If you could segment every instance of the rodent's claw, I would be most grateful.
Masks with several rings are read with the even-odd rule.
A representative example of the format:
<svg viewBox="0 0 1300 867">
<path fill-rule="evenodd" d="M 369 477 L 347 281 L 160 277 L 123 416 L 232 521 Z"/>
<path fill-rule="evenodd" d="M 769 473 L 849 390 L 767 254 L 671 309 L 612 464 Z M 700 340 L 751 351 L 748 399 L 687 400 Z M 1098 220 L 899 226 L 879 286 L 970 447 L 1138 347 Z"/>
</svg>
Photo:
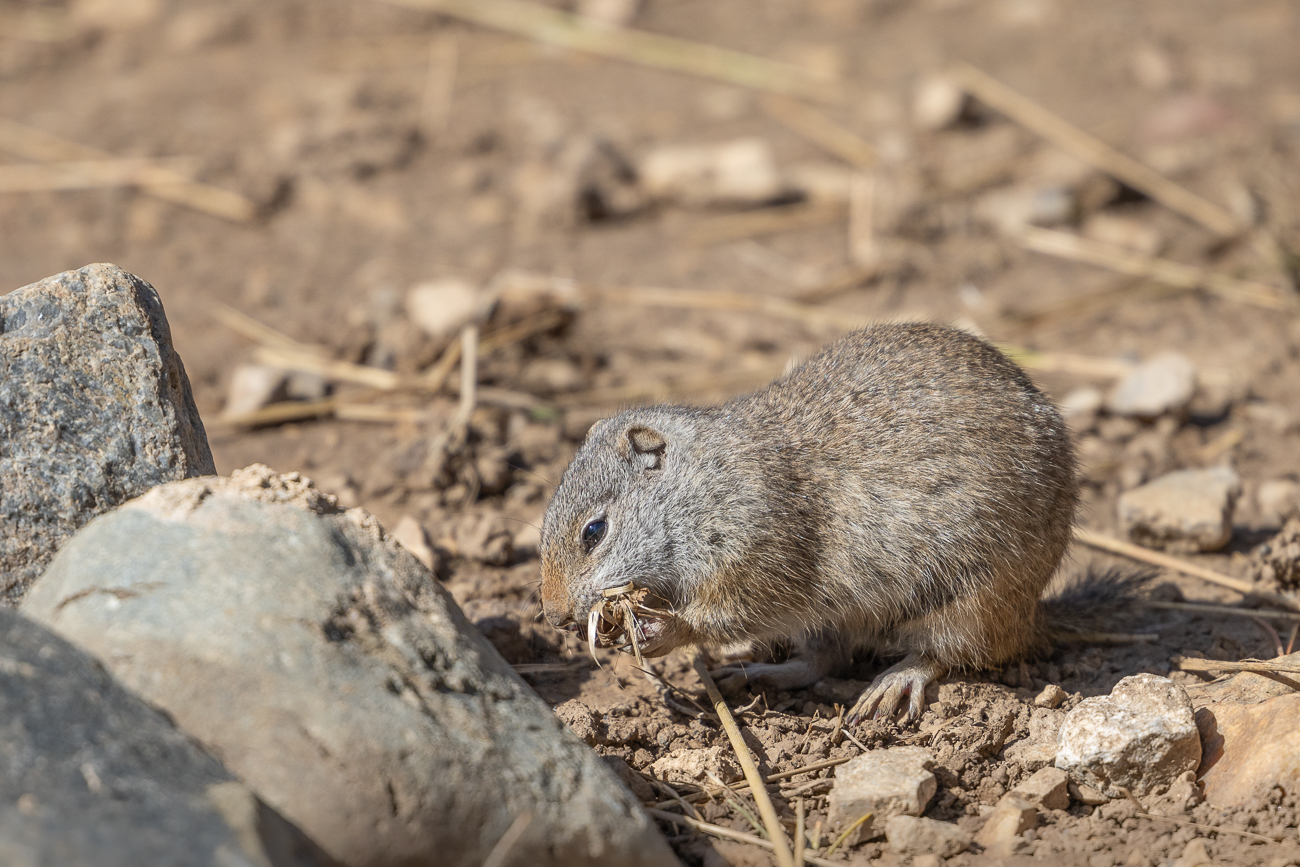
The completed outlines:
<svg viewBox="0 0 1300 867">
<path fill-rule="evenodd" d="M 879 675 L 857 701 L 847 717 L 850 724 L 856 724 L 869 717 L 873 719 L 893 719 L 906 695 L 907 699 L 906 721 L 915 722 L 923 711 L 925 688 L 942 673 L 943 668 L 912 654 L 899 663 Z"/>
</svg>

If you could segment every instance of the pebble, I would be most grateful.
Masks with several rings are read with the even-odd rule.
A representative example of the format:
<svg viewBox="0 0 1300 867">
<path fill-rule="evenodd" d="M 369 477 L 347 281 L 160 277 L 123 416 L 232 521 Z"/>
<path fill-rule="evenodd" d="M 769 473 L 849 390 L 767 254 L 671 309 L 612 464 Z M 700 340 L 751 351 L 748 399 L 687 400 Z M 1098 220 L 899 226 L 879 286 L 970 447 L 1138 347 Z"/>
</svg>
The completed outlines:
<svg viewBox="0 0 1300 867">
<path fill-rule="evenodd" d="M 691 206 L 764 204 L 782 193 L 782 183 L 770 146 L 759 138 L 745 138 L 714 145 L 676 145 L 660 147 L 649 152 L 639 164 L 638 173 L 643 188 L 650 196 Z"/>
<path fill-rule="evenodd" d="M 423 863 L 436 851 L 439 863 L 481 864 L 521 813 L 535 817 L 518 844 L 539 865 L 668 865 L 677 863 L 654 825 L 610 768 L 567 729 L 470 623 L 441 584 L 362 509 L 345 510 L 296 473 L 280 475 L 256 464 L 225 479 L 211 476 L 163 485 L 90 523 L 64 547 L 24 601 L 23 612 L 89 651 L 117 678 L 167 714 L 257 793 L 344 864 L 380 867 Z"/>
<path fill-rule="evenodd" d="M 1059 408 L 1064 418 L 1074 431 L 1089 430 L 1104 405 L 1104 396 L 1100 390 L 1090 387 L 1082 387 L 1071 390 L 1060 402 Z"/>
<path fill-rule="evenodd" d="M 939 131 L 955 125 L 961 118 L 969 103 L 969 97 L 951 78 L 941 75 L 935 75 L 926 78 L 920 82 L 913 95 L 912 106 L 912 120 L 919 129 L 930 131 Z"/>
<path fill-rule="evenodd" d="M 956 824 L 907 815 L 896 815 L 885 821 L 885 834 L 890 848 L 900 854 L 914 856 L 931 854 L 946 858 L 959 854 L 968 848 L 972 840 L 971 834 Z"/>
<path fill-rule="evenodd" d="M 848 844 L 881 836 L 887 819 L 899 815 L 920 816 L 937 790 L 937 780 L 929 769 L 933 764 L 933 756 L 921 747 L 900 746 L 866 752 L 838 768 L 829 797 L 828 822 L 831 828 L 844 829 L 868 812 L 872 814 L 849 838 Z"/>
<path fill-rule="evenodd" d="M 1052 226 L 1064 224 L 1073 218 L 1077 210 L 1077 202 L 1074 193 L 1068 187 L 1024 185 L 990 191 L 975 202 L 975 214 L 992 224 L 1004 234 L 1017 235 L 1029 226 Z"/>
<path fill-rule="evenodd" d="M 1225 702 L 1210 705 L 1197 711 L 1196 718 L 1204 747 L 1199 776 L 1204 785 L 1204 796 L 1211 805 L 1220 809 L 1250 805 L 1275 786 L 1289 792 L 1300 788 L 1300 729 L 1296 726 L 1300 717 L 1300 694 L 1292 693 L 1252 704 Z"/>
<path fill-rule="evenodd" d="M 1053 684 L 1048 684 L 1043 689 L 1034 699 L 1033 703 L 1036 707 L 1045 708 L 1057 708 L 1065 699 L 1068 695 L 1059 685 Z"/>
<path fill-rule="evenodd" d="M 1187 693 L 1170 679 L 1146 673 L 1123 678 L 1108 696 L 1089 697 L 1068 713 L 1058 735 L 1058 749 L 1055 766 L 1070 773 L 1078 782 L 1091 785 L 1108 797 L 1122 797 L 1121 786 L 1140 797 L 1159 787 L 1167 786 L 1182 774 L 1197 767 L 1201 757 L 1201 743 Z"/>
<path fill-rule="evenodd" d="M 1124 493 L 1118 498 L 1118 519 L 1123 532 L 1132 541 L 1144 546 L 1178 553 L 1215 552 L 1226 545 L 1232 534 L 1234 507 L 1242 489 L 1238 475 L 1230 467 L 1215 467 L 1207 469 L 1175 471 Z"/>
<path fill-rule="evenodd" d="M 1106 409 L 1116 415 L 1151 420 L 1167 413 L 1181 413 L 1188 407 L 1196 391 L 1197 379 L 1195 366 L 1187 356 L 1174 350 L 1159 354 L 1140 364 L 1114 387 L 1106 399 Z"/>
<path fill-rule="evenodd" d="M 1043 767 L 1013 789 L 1010 793 L 1041 809 L 1054 810 L 1063 810 L 1069 806 L 1070 799 L 1068 791 L 1069 777 L 1067 771 L 1054 767 Z"/>
<path fill-rule="evenodd" d="M 418 284 L 409 290 L 406 299 L 406 311 L 411 320 L 432 338 L 445 339 L 457 333 L 480 313 L 481 299 L 475 287 L 461 279 L 450 278 Z"/>
<path fill-rule="evenodd" d="M 260 364 L 246 363 L 236 366 L 232 372 L 222 416 L 228 418 L 235 417 L 256 411 L 269 404 L 285 398 L 288 375 L 283 369 Z"/>
<path fill-rule="evenodd" d="M 987 850 L 992 850 L 993 854 L 1005 856 L 1014 852 L 1019 848 L 1016 844 L 1023 843 L 1022 833 L 1037 826 L 1037 810 L 1034 805 L 1012 794 L 1003 796 L 989 815 L 981 829 L 974 837 L 975 841 Z"/>
<path fill-rule="evenodd" d="M 1279 586 L 1285 590 L 1293 590 L 1300 586 L 1300 518 L 1289 518 L 1276 534 L 1252 552 L 1250 563 L 1251 575 L 1266 586 Z"/>
<path fill-rule="evenodd" d="M 1262 483 L 1257 490 L 1256 499 L 1259 511 L 1263 520 L 1274 526 L 1279 526 L 1289 518 L 1300 517 L 1300 481 L 1287 478 L 1269 480 Z"/>
<path fill-rule="evenodd" d="M 107 263 L 62 273 L 0 296 L 0 459 L 0 585 L 0 599 L 12 606 L 45 568 L 61 544 L 94 517 L 162 483 L 215 472 L 212 455 L 183 364 L 173 346 L 165 313 L 157 291 L 143 280 Z"/>
</svg>

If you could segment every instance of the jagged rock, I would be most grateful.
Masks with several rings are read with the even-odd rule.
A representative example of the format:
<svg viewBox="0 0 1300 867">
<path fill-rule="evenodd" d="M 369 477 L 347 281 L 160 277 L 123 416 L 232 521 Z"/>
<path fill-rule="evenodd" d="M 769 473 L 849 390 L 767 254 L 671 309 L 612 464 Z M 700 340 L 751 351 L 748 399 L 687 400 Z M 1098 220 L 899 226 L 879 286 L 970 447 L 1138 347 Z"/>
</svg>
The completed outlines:
<svg viewBox="0 0 1300 867">
<path fill-rule="evenodd" d="M 5 602 L 15 605 L 64 541 L 95 516 L 161 483 L 215 472 L 212 456 L 181 360 L 173 348 L 163 305 L 152 285 L 110 264 L 96 264 L 50 277 L 0 297 L 0 594 Z"/>
<path fill-rule="evenodd" d="M 1252 553 L 1250 565 L 1253 576 L 1267 586 L 1279 586 L 1283 589 L 1290 590 L 1300 587 L 1300 517 L 1289 519 L 1275 536 L 1257 547 Z"/>
<path fill-rule="evenodd" d="M 0 863 L 14 867 L 61 864 L 124 867 L 151 864 L 210 865 L 214 867 L 327 867 L 336 863 L 159 713 L 110 677 L 96 661 L 46 629 L 10 610 L 0 610 L 0 763 Z"/>
<path fill-rule="evenodd" d="M 937 781 L 930 769 L 934 758 L 921 747 L 900 746 L 866 752 L 839 767 L 829 797 L 829 826 L 844 829 L 868 812 L 872 814 L 848 840 L 869 840 L 884 833 L 886 820 L 897 815 L 919 816 L 937 790 Z"/>
<path fill-rule="evenodd" d="M 695 783 L 708 782 L 708 774 L 712 774 L 727 783 L 740 779 L 744 772 L 730 750 L 721 746 L 714 747 L 695 749 L 688 748 L 675 750 L 656 760 L 651 767 L 657 778 L 669 782 L 686 782 Z"/>
<path fill-rule="evenodd" d="M 1222 548 L 1231 538 L 1234 508 L 1241 491 L 1241 482 L 1235 471 L 1228 467 L 1216 467 L 1207 469 L 1174 471 L 1121 495 L 1118 502 L 1119 522 L 1129 539 L 1145 546 L 1180 553 L 1208 552 Z"/>
<path fill-rule="evenodd" d="M 1187 771 L 1196 769 L 1201 757 L 1201 743 L 1187 693 L 1170 679 L 1150 674 L 1141 674 L 1123 678 L 1108 695 L 1085 699 L 1068 714 L 1060 730 L 1055 765 L 1110 797 L 1121 797 L 1120 786 L 1139 796 L 1168 784 Z"/>
<path fill-rule="evenodd" d="M 272 805 L 344 864 L 371 867 L 481 863 L 521 813 L 533 816 L 516 845 L 533 865 L 673 864 L 666 843 L 610 769 L 562 725 L 468 621 L 433 576 L 361 509 L 343 510 L 301 477 L 254 466 L 225 478 L 204 478 L 164 485 L 94 521 L 65 546 L 25 600 L 23 611 L 93 653 L 122 681 L 168 713 Z"/>
<path fill-rule="evenodd" d="M 1004 856 L 1015 851 L 1024 831 L 1034 828 L 1037 824 L 1037 810 L 1034 805 L 1012 794 L 1003 796 L 987 818 L 984 825 L 975 836 L 974 840 L 987 850 L 993 850 L 993 854 Z"/>
</svg>

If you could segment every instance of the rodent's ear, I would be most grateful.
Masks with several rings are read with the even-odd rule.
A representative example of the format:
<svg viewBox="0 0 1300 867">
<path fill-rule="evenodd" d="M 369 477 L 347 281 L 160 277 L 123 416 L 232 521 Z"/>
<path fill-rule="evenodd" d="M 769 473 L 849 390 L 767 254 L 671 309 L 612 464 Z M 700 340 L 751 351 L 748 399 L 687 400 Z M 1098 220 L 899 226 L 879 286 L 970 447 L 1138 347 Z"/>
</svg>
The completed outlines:
<svg viewBox="0 0 1300 867">
<path fill-rule="evenodd" d="M 632 426 L 626 430 L 627 457 L 643 469 L 660 469 L 667 447 L 667 440 L 659 431 L 643 426 Z"/>
</svg>

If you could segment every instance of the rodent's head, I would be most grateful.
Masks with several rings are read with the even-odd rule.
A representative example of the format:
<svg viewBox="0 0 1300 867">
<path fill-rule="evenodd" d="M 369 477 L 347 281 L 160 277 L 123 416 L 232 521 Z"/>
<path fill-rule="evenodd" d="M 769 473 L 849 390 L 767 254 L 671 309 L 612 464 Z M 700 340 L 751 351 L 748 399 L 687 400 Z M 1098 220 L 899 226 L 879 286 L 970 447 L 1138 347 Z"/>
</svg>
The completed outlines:
<svg viewBox="0 0 1300 867">
<path fill-rule="evenodd" d="M 543 523 L 540 547 L 543 607 L 547 620 L 558 628 L 574 628 L 583 623 L 604 592 L 633 582 L 670 607 L 680 599 L 686 545 L 680 537 L 682 501 L 692 490 L 692 447 L 697 419 L 677 408 L 659 408 L 629 411 L 595 424 L 567 469 L 549 505 Z M 649 624 L 649 640 L 641 645 L 645 655 L 662 655 L 687 640 L 671 619 Z"/>
</svg>

